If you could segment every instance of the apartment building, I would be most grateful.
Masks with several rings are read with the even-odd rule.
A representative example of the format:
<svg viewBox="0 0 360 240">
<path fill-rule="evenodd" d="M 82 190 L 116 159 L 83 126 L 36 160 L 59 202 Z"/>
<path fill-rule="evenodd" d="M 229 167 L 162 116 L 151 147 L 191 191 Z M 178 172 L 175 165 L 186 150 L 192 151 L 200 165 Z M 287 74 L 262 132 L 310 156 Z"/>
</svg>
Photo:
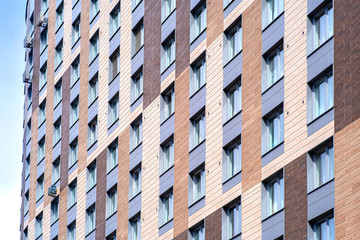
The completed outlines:
<svg viewBox="0 0 360 240">
<path fill-rule="evenodd" d="M 356 239 L 360 236 L 360 187 L 360 85 L 358 80 L 360 59 L 359 39 L 360 1 L 341 0 L 26 0 L 25 20 L 27 29 L 24 41 L 26 68 L 24 74 L 24 117 L 23 166 L 21 198 L 20 239 L 69 239 L 129 239 L 195 239 L 309 239 L 313 240 Z"/>
</svg>

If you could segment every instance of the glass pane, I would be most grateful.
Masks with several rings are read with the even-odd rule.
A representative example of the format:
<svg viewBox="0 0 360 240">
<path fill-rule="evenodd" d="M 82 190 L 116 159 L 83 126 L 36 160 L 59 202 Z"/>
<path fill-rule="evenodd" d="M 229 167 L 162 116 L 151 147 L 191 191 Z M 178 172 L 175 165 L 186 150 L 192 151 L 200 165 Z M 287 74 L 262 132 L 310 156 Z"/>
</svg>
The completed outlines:
<svg viewBox="0 0 360 240">
<path fill-rule="evenodd" d="M 333 9 L 332 7 L 328 10 L 327 29 L 327 34 L 328 32 L 327 38 L 329 38 L 333 36 L 333 21 L 334 23 L 333 14 Z"/>
<path fill-rule="evenodd" d="M 332 108 L 334 103 L 334 86 L 333 75 L 329 76 L 329 77 L 327 81 L 328 85 L 327 83 L 327 90 L 328 96 L 327 109 L 328 109 Z"/>
</svg>

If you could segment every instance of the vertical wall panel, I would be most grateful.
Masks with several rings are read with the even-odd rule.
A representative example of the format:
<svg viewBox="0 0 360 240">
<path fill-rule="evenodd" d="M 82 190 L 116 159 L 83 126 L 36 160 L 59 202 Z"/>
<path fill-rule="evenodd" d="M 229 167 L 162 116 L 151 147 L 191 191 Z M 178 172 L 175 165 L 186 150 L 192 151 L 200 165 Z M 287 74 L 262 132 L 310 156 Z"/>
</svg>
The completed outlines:
<svg viewBox="0 0 360 240">
<path fill-rule="evenodd" d="M 190 0 L 176 0 L 176 37 L 175 35 L 176 41 L 176 67 L 175 74 L 176 78 L 180 76 L 189 65 L 189 61 L 190 47 L 189 48 L 190 40 L 190 30 L 189 32 L 190 26 Z"/>
</svg>

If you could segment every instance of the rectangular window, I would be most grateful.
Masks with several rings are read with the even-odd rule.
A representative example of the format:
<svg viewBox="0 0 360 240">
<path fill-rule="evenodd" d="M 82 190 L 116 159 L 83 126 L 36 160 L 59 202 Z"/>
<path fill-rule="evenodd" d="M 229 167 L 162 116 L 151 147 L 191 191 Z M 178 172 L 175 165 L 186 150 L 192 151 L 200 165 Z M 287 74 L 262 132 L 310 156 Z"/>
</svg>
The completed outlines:
<svg viewBox="0 0 360 240">
<path fill-rule="evenodd" d="M 200 169 L 195 170 L 194 172 L 190 173 L 190 184 L 189 188 L 190 192 L 189 201 L 189 205 L 191 205 L 199 200 L 205 196 L 205 167 L 201 165 Z"/>
<path fill-rule="evenodd" d="M 229 179 L 241 171 L 242 167 L 241 165 L 242 161 L 241 141 L 239 140 L 229 146 L 225 148 L 224 147 L 225 156 L 223 165 L 224 169 L 224 173 L 223 171 L 225 181 Z"/>
<path fill-rule="evenodd" d="M 265 126 L 264 133 L 264 137 L 263 141 L 264 145 L 264 149 L 263 153 L 265 153 L 269 151 L 278 145 L 283 142 L 284 136 L 284 125 L 283 110 L 281 106 L 281 109 L 280 109 L 276 111 L 272 114 L 264 119 Z"/>
<path fill-rule="evenodd" d="M 191 228 L 192 229 L 189 229 L 190 236 L 189 236 L 191 240 L 205 240 L 205 234 L 204 223 L 202 222 L 196 226 Z"/>
<path fill-rule="evenodd" d="M 71 168 L 78 160 L 78 140 L 76 139 L 70 144 L 69 155 L 69 168 Z"/>
<path fill-rule="evenodd" d="M 76 7 L 74 6 L 80 1 L 78 0 L 72 0 L 72 8 Z"/>
<path fill-rule="evenodd" d="M 241 233 L 241 207 L 240 202 L 236 202 L 231 204 L 226 207 L 224 207 L 223 218 L 223 225 L 224 227 L 222 231 L 223 237 L 223 239 L 231 239 Z"/>
<path fill-rule="evenodd" d="M 130 220 L 129 223 L 130 227 L 129 234 L 129 240 L 140 240 L 141 226 L 141 221 L 140 216 L 136 216 L 136 217 Z"/>
<path fill-rule="evenodd" d="M 263 91 L 269 88 L 270 87 L 280 79 L 283 77 L 284 73 L 283 68 L 284 70 L 284 56 L 283 47 L 281 43 L 281 46 L 277 47 L 276 49 L 266 56 L 264 56 L 265 64 L 266 64 L 265 69 L 264 68 L 265 74 L 262 76 L 265 78 L 263 82 L 264 86 L 263 87 Z"/>
<path fill-rule="evenodd" d="M 108 114 L 108 127 L 110 127 L 118 120 L 119 116 L 119 98 L 117 94 L 114 98 L 109 101 Z"/>
<path fill-rule="evenodd" d="M 74 123 L 78 121 L 79 117 L 79 100 L 77 96 L 70 105 L 70 127 L 73 126 Z"/>
<path fill-rule="evenodd" d="M 42 222 L 43 224 L 43 217 L 41 212 L 36 218 L 35 221 L 35 239 L 41 236 L 42 235 L 43 229 Z"/>
<path fill-rule="evenodd" d="M 86 210 L 85 229 L 86 234 L 90 233 L 91 232 L 95 229 L 95 215 L 96 217 L 95 210 L 95 205 L 92 206 Z"/>
<path fill-rule="evenodd" d="M 312 236 L 310 236 L 310 239 L 317 240 L 335 240 L 335 233 L 334 218 L 333 214 L 319 220 L 312 224 L 311 223 L 311 227 L 312 233 L 311 231 Z"/>
<path fill-rule="evenodd" d="M 53 146 L 55 146 L 61 139 L 61 118 L 60 118 L 54 123 L 53 128 Z"/>
<path fill-rule="evenodd" d="M 142 121 L 141 119 L 135 122 L 136 123 L 131 124 L 130 133 L 130 150 L 132 150 L 136 148 L 142 141 Z"/>
<path fill-rule="evenodd" d="M 115 34 L 120 27 L 120 5 L 118 5 L 110 14 L 110 27 L 109 25 L 110 38 Z"/>
<path fill-rule="evenodd" d="M 72 24 L 72 47 L 77 43 L 80 38 L 81 34 L 81 24 L 80 15 Z"/>
<path fill-rule="evenodd" d="M 45 50 L 48 45 L 48 29 L 46 26 L 41 33 L 40 36 L 40 53 L 41 53 Z"/>
<path fill-rule="evenodd" d="M 89 148 L 96 143 L 97 139 L 97 117 L 95 117 L 95 119 L 91 121 L 88 125 L 88 148 Z"/>
<path fill-rule="evenodd" d="M 266 27 L 276 19 L 284 10 L 284 0 L 263 0 L 263 13 L 262 11 L 263 17 L 263 29 Z"/>
<path fill-rule="evenodd" d="M 52 163 L 52 179 L 51 183 L 53 184 L 57 183 L 57 182 L 60 178 L 60 158 L 56 160 Z"/>
<path fill-rule="evenodd" d="M 38 165 L 41 161 L 45 159 L 45 138 L 42 138 L 38 143 L 38 159 L 37 163 Z"/>
<path fill-rule="evenodd" d="M 56 11 L 56 15 L 55 26 L 56 32 L 59 28 L 63 23 L 63 12 L 64 8 L 63 1 L 59 6 Z"/>
<path fill-rule="evenodd" d="M 139 4 L 142 0 L 132 0 L 132 10 L 134 10 Z"/>
<path fill-rule="evenodd" d="M 41 176 L 37 179 L 36 192 L 36 201 L 37 201 L 43 197 L 44 193 L 44 177 L 43 175 Z"/>
<path fill-rule="evenodd" d="M 51 203 L 51 224 L 55 223 L 59 218 L 59 199 L 58 197 L 54 199 Z"/>
<path fill-rule="evenodd" d="M 143 46 L 144 42 L 144 33 L 143 24 L 143 20 L 141 20 L 141 21 L 132 31 L 132 56 L 134 56 L 140 49 Z"/>
<path fill-rule="evenodd" d="M 333 27 L 334 21 L 334 15 L 332 3 L 329 4 L 319 11 L 310 19 L 312 24 L 313 42 L 313 50 L 317 49 L 320 46 L 330 38 L 333 36 L 334 32 L 334 25 Z"/>
<path fill-rule="evenodd" d="M 31 119 L 30 119 L 26 126 L 26 144 L 30 142 L 29 141 L 31 140 Z"/>
<path fill-rule="evenodd" d="M 163 154 L 162 158 L 163 162 L 162 167 L 162 173 L 166 171 L 174 165 L 174 146 L 173 137 L 172 139 L 168 141 L 164 144 L 162 146 L 162 154 Z"/>
<path fill-rule="evenodd" d="M 55 107 L 61 102 L 62 98 L 62 80 L 59 80 L 55 86 L 54 89 L 54 107 Z"/>
<path fill-rule="evenodd" d="M 68 226 L 67 229 L 68 230 L 67 233 L 67 240 L 76 240 L 76 222 L 74 222 Z"/>
<path fill-rule="evenodd" d="M 99 11 L 99 0 L 90 0 L 90 22 L 92 22 L 92 21 L 98 13 Z"/>
<path fill-rule="evenodd" d="M 110 172 L 118 163 L 118 147 L 117 138 L 116 141 L 108 147 L 107 164 L 107 172 Z"/>
<path fill-rule="evenodd" d="M 33 68 L 33 49 L 30 49 L 28 56 L 28 62 L 30 70 L 30 72 Z"/>
<path fill-rule="evenodd" d="M 162 0 L 161 5 L 162 3 L 161 10 L 161 16 L 162 22 L 175 10 L 176 4 L 176 0 Z"/>
<path fill-rule="evenodd" d="M 191 149 L 192 149 L 199 145 L 201 142 L 205 140 L 205 112 L 202 112 L 202 113 L 195 117 L 196 118 L 191 119 L 191 126 L 192 130 L 190 134 L 190 143 Z"/>
<path fill-rule="evenodd" d="M 28 213 L 29 209 L 29 190 L 25 193 L 24 198 L 24 216 Z"/>
<path fill-rule="evenodd" d="M 191 43 L 193 41 L 205 30 L 207 22 L 207 18 L 206 1 L 202 1 L 195 9 L 191 11 L 191 16 L 190 21 L 191 27 L 190 25 L 191 30 L 190 34 L 191 36 L 191 40 L 190 38 Z"/>
<path fill-rule="evenodd" d="M 55 51 L 55 70 L 58 66 L 59 67 L 63 60 L 63 41 L 61 40 L 59 44 L 56 46 Z"/>
<path fill-rule="evenodd" d="M 196 92 L 203 86 L 205 85 L 206 81 L 206 60 L 205 55 L 198 61 L 197 61 L 191 65 L 190 82 L 190 96 L 191 96 Z"/>
<path fill-rule="evenodd" d="M 130 192 L 129 195 L 130 199 L 137 195 L 137 194 L 141 192 L 141 166 L 139 166 L 130 172 L 130 189 L 129 187 Z"/>
<path fill-rule="evenodd" d="M 263 205 L 263 219 L 264 219 L 270 216 L 284 208 L 284 182 L 282 174 L 281 174 L 269 180 L 264 183 L 265 191 L 265 197 L 262 199 L 264 200 Z"/>
<path fill-rule="evenodd" d="M 175 108 L 175 96 L 174 87 L 173 87 L 168 91 L 166 92 L 161 95 L 162 96 L 161 107 L 162 105 L 161 112 L 161 122 L 163 122 L 169 118 L 174 112 Z"/>
<path fill-rule="evenodd" d="M 30 83 L 27 89 L 27 108 L 28 110 L 31 105 L 32 103 L 32 84 Z"/>
<path fill-rule="evenodd" d="M 88 106 L 92 105 L 93 102 L 97 99 L 98 95 L 98 77 L 97 74 L 94 78 L 89 81 L 89 87 L 88 102 Z"/>
<path fill-rule="evenodd" d="M 27 179 L 30 175 L 30 155 L 26 158 L 25 163 L 25 179 Z"/>
<path fill-rule="evenodd" d="M 78 56 L 71 65 L 71 87 L 79 80 L 80 76 L 80 60 L 79 56 Z"/>
<path fill-rule="evenodd" d="M 39 106 L 38 126 L 40 127 L 46 119 L 46 98 Z"/>
<path fill-rule="evenodd" d="M 138 73 L 132 77 L 131 86 L 131 104 L 133 104 L 143 93 L 143 75 L 142 68 L 139 73 Z"/>
<path fill-rule="evenodd" d="M 41 13 L 44 14 L 45 14 L 48 9 L 48 0 L 41 0 Z"/>
<path fill-rule="evenodd" d="M 87 191 L 88 191 L 93 188 L 96 184 L 97 181 L 96 176 L 96 162 L 95 162 L 91 164 L 87 167 Z"/>
<path fill-rule="evenodd" d="M 46 85 L 47 81 L 47 63 L 46 63 L 41 67 L 40 72 L 39 87 L 40 90 Z"/>
<path fill-rule="evenodd" d="M 227 61 L 225 62 L 228 62 L 238 54 L 242 49 L 242 26 L 241 21 L 238 23 L 233 27 L 229 30 L 225 32 L 224 45 L 224 52 L 225 58 Z"/>
<path fill-rule="evenodd" d="M 89 53 L 89 63 L 91 64 L 98 55 L 99 53 L 99 36 L 98 32 L 94 34 L 94 35 L 90 40 L 89 48 L 90 46 Z"/>
<path fill-rule="evenodd" d="M 107 197 L 106 212 L 106 216 L 107 218 L 114 214 L 117 210 L 117 190 L 116 185 L 115 187 L 107 192 Z"/>
<path fill-rule="evenodd" d="M 171 189 L 170 191 L 160 196 L 160 226 L 161 226 L 173 219 L 173 190 Z"/>
<path fill-rule="evenodd" d="M 161 53 L 162 65 L 161 63 L 162 68 L 162 72 L 166 70 L 175 60 L 175 35 L 173 32 L 172 36 L 168 37 L 170 38 L 166 40 L 162 43 L 162 49 Z"/>
<path fill-rule="evenodd" d="M 28 228 L 26 228 L 23 233 L 23 238 L 24 240 L 28 240 Z"/>
<path fill-rule="evenodd" d="M 310 86 L 312 94 L 312 98 L 311 100 L 313 104 L 312 105 L 313 118 L 311 119 L 315 119 L 330 109 L 334 106 L 334 81 L 332 71 L 329 72 L 312 83 L 311 84 Z"/>
<path fill-rule="evenodd" d="M 120 72 L 120 50 L 118 49 L 110 58 L 110 66 L 109 70 L 110 82 L 115 79 Z"/>
<path fill-rule="evenodd" d="M 226 110 L 226 116 L 227 116 L 226 120 L 228 120 L 232 118 L 234 116 L 241 111 L 242 107 L 242 88 L 241 81 L 237 81 L 229 87 L 230 88 L 225 89 L 226 103 L 225 102 Z"/>
<path fill-rule="evenodd" d="M 76 204 L 77 200 L 77 184 L 76 179 L 75 181 L 71 183 L 68 187 L 68 209 L 69 209 L 74 205 Z"/>
<path fill-rule="evenodd" d="M 30 36 L 33 36 L 34 32 L 34 13 L 32 13 L 32 14 L 29 21 L 29 30 Z"/>
</svg>

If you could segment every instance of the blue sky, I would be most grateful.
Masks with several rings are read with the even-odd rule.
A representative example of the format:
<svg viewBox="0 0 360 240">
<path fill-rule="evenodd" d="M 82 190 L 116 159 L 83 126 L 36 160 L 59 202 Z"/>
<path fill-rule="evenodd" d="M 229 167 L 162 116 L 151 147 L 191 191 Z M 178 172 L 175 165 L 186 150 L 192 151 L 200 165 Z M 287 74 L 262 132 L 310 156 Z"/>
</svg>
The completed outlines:
<svg viewBox="0 0 360 240">
<path fill-rule="evenodd" d="M 22 82 L 22 74 L 24 70 L 24 54 L 23 41 L 25 34 L 25 6 L 26 0 L 3 0 L 0 9 L 0 227 L 1 239 L 19 239 L 20 214 L 21 196 L 21 182 L 22 162 L 21 158 L 22 148 L 22 126 L 23 116 L 24 86 Z"/>
</svg>

